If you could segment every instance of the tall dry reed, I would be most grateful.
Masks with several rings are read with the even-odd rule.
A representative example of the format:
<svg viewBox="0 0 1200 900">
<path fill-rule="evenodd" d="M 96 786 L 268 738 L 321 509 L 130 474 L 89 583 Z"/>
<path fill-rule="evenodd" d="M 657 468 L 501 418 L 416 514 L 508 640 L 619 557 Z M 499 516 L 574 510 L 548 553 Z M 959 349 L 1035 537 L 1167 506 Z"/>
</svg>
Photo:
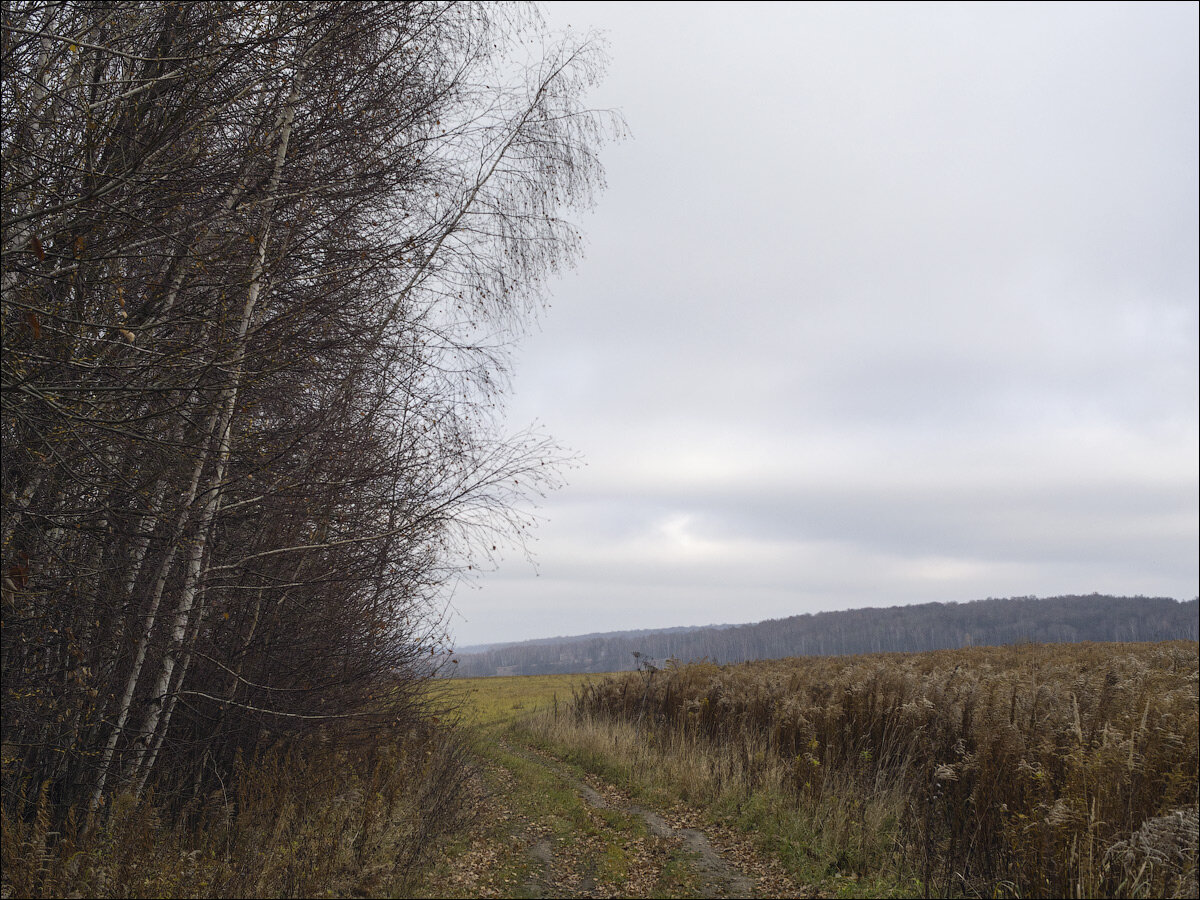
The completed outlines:
<svg viewBox="0 0 1200 900">
<path fill-rule="evenodd" d="M 572 707 L 577 721 L 622 723 L 650 748 L 688 743 L 749 791 L 757 784 L 779 784 L 798 813 L 818 818 L 832 810 L 861 809 L 882 798 L 903 798 L 893 846 L 898 862 L 936 892 L 1069 896 L 1188 896 L 1195 884 L 1195 828 L 1198 782 L 1198 653 L 1195 641 L 1154 644 L 1029 645 L 923 653 L 787 659 L 720 667 L 702 663 L 618 676 L 582 689 Z"/>
</svg>

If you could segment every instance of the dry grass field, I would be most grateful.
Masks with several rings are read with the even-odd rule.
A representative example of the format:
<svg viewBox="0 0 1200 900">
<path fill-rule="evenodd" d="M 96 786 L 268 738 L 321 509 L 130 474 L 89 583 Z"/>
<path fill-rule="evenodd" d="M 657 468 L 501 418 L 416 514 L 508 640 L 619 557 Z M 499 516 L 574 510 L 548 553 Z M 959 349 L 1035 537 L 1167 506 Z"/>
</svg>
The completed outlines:
<svg viewBox="0 0 1200 900">
<path fill-rule="evenodd" d="M 926 653 L 790 659 L 726 666 L 696 664 L 608 677 L 580 688 L 569 715 L 532 717 L 526 726 L 557 752 L 634 790 L 683 799 L 756 833 L 800 878 L 842 894 L 931 892 L 959 896 L 1196 896 L 1198 726 L 1198 652 L 1194 641 L 1157 644 L 1029 645 Z"/>
<path fill-rule="evenodd" d="M 567 675 L 441 680 L 432 699 L 461 742 L 415 733 L 352 753 L 313 744 L 259 760 L 236 798 L 212 797 L 197 804 L 189 830 L 164 828 L 150 803 L 118 810 L 102 829 L 81 821 L 56 834 L 47 817 L 4 822 L 5 887 L 16 896 L 561 896 L 1048 897 L 1195 897 L 1196 891 L 1200 655 L 1195 641 L 1157 644 L 1030 645 L 905 654 L 799 658 L 723 666 L 701 663 L 606 676 Z M 704 833 L 707 858 L 683 839 Z M 459 798 L 460 807 L 436 809 L 438 797 Z"/>
</svg>

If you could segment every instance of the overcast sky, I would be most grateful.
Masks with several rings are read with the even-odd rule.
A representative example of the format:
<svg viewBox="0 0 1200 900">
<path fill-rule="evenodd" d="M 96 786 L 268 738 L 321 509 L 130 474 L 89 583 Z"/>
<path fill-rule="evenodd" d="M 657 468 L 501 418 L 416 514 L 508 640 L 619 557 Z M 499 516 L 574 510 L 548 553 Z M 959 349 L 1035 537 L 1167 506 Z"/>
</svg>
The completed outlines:
<svg viewBox="0 0 1200 900">
<path fill-rule="evenodd" d="M 824 610 L 1019 595 L 1099 592 L 1193 597 L 1198 591 L 1198 5 L 861 5 L 552 3 L 547 16 L 552 27 L 605 32 L 612 64 L 591 105 L 622 110 L 633 137 L 603 150 L 610 186 L 583 224 L 589 250 L 577 269 L 551 284 L 552 306 L 516 354 L 509 420 L 515 429 L 536 420 L 586 461 L 542 506 L 532 568 L 517 552 L 453 596 L 459 645 L 622 629 L 749 621 Z"/>
</svg>

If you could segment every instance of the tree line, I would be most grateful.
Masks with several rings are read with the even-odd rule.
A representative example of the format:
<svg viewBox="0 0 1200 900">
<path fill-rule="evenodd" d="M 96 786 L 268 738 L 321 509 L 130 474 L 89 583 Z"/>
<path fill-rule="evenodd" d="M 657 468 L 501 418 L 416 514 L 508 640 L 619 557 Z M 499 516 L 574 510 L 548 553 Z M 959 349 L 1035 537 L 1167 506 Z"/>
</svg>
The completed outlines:
<svg viewBox="0 0 1200 900">
<path fill-rule="evenodd" d="M 530 500 L 555 485 L 561 452 L 540 433 L 505 434 L 497 412 L 511 342 L 539 307 L 544 278 L 574 258 L 580 235 L 564 215 L 590 203 L 602 180 L 596 149 L 621 123 L 585 109 L 582 97 L 603 66 L 595 44 L 551 39 L 525 6 L 438 2 L 281 2 L 4 2 L 3 9 L 2 383 L 3 777 L 6 805 L 28 784 L 46 786 L 55 810 L 102 807 L 117 790 L 185 799 L 229 782 L 238 761 L 285 737 L 320 729 L 339 734 L 424 723 L 422 685 L 443 658 L 445 589 L 502 542 L 521 544 Z"/>
<path fill-rule="evenodd" d="M 1023 643 L 1070 643 L 1090 641 L 1132 641 L 1197 640 L 1198 599 L 1182 602 L 1167 598 L 1121 597 L 1094 594 L 1087 596 L 992 598 L 965 603 L 935 603 L 807 614 L 743 625 L 594 635 L 505 645 L 474 653 L 458 653 L 455 669 L 462 676 L 613 672 L 661 664 L 672 658 L 684 662 L 705 659 L 719 663 L 798 656 L 825 656 L 885 652 L 913 652 Z"/>
</svg>

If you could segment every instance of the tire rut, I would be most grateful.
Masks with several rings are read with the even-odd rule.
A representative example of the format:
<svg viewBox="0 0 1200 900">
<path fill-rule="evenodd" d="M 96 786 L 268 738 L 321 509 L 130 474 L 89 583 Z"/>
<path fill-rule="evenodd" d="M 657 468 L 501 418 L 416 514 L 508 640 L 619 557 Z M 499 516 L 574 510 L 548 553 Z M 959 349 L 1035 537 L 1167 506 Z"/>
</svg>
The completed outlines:
<svg viewBox="0 0 1200 900">
<path fill-rule="evenodd" d="M 604 792 L 573 775 L 557 760 L 547 754 L 502 740 L 505 750 L 541 766 L 566 783 L 590 806 L 596 809 L 614 809 L 642 819 L 651 835 L 682 846 L 689 856 L 688 865 L 699 880 L 702 897 L 749 898 L 760 896 L 755 880 L 729 861 L 713 844 L 705 832 L 697 828 L 675 825 L 658 813 L 631 801 L 611 785 L 604 784 Z M 548 870 L 554 854 L 548 843 L 544 841 L 529 849 L 529 854 L 541 864 L 543 871 Z M 779 896 L 781 886 L 775 881 L 762 896 Z M 526 889 L 534 891 L 541 885 L 527 884 Z"/>
</svg>

